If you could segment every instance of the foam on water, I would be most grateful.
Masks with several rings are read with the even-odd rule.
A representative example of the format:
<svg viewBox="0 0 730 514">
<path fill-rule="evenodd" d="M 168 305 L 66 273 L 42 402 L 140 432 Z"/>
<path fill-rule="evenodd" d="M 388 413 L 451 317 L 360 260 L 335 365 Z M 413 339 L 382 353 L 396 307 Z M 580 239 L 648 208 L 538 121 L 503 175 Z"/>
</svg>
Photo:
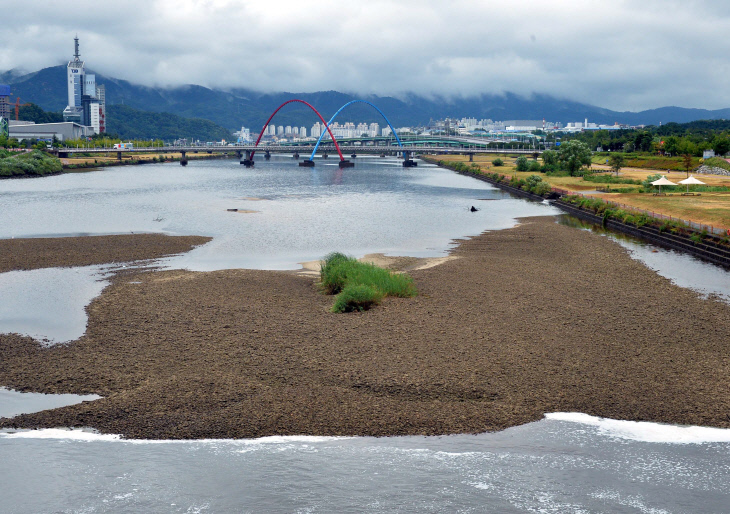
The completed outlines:
<svg viewBox="0 0 730 514">
<path fill-rule="evenodd" d="M 252 439 L 203 439 L 169 440 L 124 439 L 118 434 L 101 434 L 92 429 L 64 428 L 47 428 L 49 429 L 0 431 L 0 438 L 15 439 L 63 439 L 77 441 L 99 441 L 103 442 L 116 441 L 137 444 L 217 444 L 222 443 L 246 445 L 269 445 L 298 443 L 302 444 L 313 443 L 318 443 L 350 439 L 349 437 L 314 436 L 299 435 L 295 436 L 269 436 Z"/>
<path fill-rule="evenodd" d="M 695 426 L 684 426 L 647 422 L 628 421 L 597 417 L 582 413 L 570 412 L 545 414 L 545 418 L 549 420 L 564 421 L 596 427 L 601 435 L 642 442 L 682 444 L 698 444 L 718 442 L 730 442 L 730 429 Z"/>
<path fill-rule="evenodd" d="M 685 426 L 646 422 L 629 421 L 598 417 L 582 413 L 572 412 L 546 413 L 545 420 L 570 422 L 595 427 L 600 435 L 641 442 L 683 444 L 698 444 L 722 442 L 730 442 L 730 429 L 695 426 Z M 183 440 L 127 440 L 118 435 L 101 434 L 89 429 L 53 428 L 55 429 L 25 430 L 0 432 L 0 438 L 57 439 L 65 439 L 81 441 L 120 441 L 138 444 L 156 444 L 223 443 L 243 445 L 271 445 L 308 444 L 337 441 L 358 438 L 354 437 L 311 436 L 304 435 L 292 436 L 269 436 L 252 439 L 205 439 Z M 427 451 L 419 448 L 407 450 L 413 452 Z M 438 454 L 448 455 L 447 451 Z"/>
<path fill-rule="evenodd" d="M 79 429 L 54 428 L 52 429 L 28 430 L 0 432 L 0 438 L 13 439 L 62 439 L 74 441 L 113 441 L 122 439 L 120 435 L 112 434 L 100 434 L 94 431 Z"/>
</svg>

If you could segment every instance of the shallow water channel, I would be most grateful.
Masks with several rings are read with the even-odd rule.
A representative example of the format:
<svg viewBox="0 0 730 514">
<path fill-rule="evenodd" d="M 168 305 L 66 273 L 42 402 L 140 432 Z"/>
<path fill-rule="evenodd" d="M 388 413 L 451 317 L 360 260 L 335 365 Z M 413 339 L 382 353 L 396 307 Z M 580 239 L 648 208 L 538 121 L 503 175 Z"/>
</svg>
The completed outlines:
<svg viewBox="0 0 730 514">
<path fill-rule="evenodd" d="M 545 420 L 497 433 L 472 436 L 373 438 L 332 438 L 300 437 L 234 441 L 126 441 L 85 431 L 52 430 L 0 433 L 0 471 L 3 475 L 0 512 L 646 512 L 726 512 L 730 501 L 730 431 L 606 420 L 575 413 L 550 414 Z M 213 241 L 186 254 L 162 260 L 160 266 L 204 271 L 231 268 L 290 269 L 335 250 L 358 256 L 370 253 L 427 257 L 445 255 L 456 239 L 514 226 L 518 217 L 561 214 L 549 205 L 513 198 L 484 182 L 422 163 L 416 169 L 403 169 L 396 159 L 357 158 L 355 169 L 340 170 L 334 161 L 317 160 L 316 168 L 300 168 L 292 157 L 276 156 L 268 162 L 261 159 L 253 169 L 245 169 L 235 160 L 192 161 L 186 168 L 173 163 L 124 167 L 31 180 L 0 181 L 0 212 L 14 223 L 0 224 L 1 238 L 156 232 L 213 236 Z M 84 306 L 103 289 L 109 267 L 91 267 L 0 273 L 0 298 L 14 300 L 0 302 L 0 332 L 16 331 L 55 343 L 77 339 L 85 330 Z M 658 249 L 624 237 L 611 235 L 634 256 L 686 288 L 730 297 L 730 273 L 685 255 Z M 34 405 L 15 392 L 0 389 L 0 416 L 58 406 L 64 403 Z"/>
</svg>

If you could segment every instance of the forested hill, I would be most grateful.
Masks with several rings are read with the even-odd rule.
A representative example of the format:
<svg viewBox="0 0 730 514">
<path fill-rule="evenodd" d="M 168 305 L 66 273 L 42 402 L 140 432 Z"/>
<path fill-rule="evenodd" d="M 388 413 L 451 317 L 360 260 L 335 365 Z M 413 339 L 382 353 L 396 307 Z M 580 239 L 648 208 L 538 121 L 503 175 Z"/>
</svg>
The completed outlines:
<svg viewBox="0 0 730 514">
<path fill-rule="evenodd" d="M 718 120 L 699 120 L 686 123 L 669 123 L 661 126 L 656 129 L 656 133 L 661 136 L 676 135 L 714 135 L 720 132 L 726 132 L 730 131 L 730 120 L 724 119 Z"/>
<path fill-rule="evenodd" d="M 182 138 L 204 141 L 232 140 L 232 132 L 208 120 L 196 118 L 185 118 L 169 113 L 152 112 L 140 111 L 124 105 L 108 105 L 107 110 L 107 120 L 108 132 L 117 135 L 122 139 L 162 139 L 167 141 Z"/>
<path fill-rule="evenodd" d="M 62 112 L 53 112 L 45 111 L 37 105 L 32 103 L 22 105 L 19 109 L 19 120 L 30 121 L 37 123 L 52 123 L 63 122 Z"/>
<path fill-rule="evenodd" d="M 180 138 L 185 138 L 204 141 L 210 141 L 231 140 L 232 136 L 230 131 L 208 120 L 185 118 L 167 113 L 140 111 L 124 105 L 109 105 L 107 109 L 107 119 L 108 133 L 116 135 L 122 139 L 161 139 L 169 141 Z M 20 119 L 37 123 L 50 123 L 63 121 L 62 113 L 45 111 L 34 103 L 20 107 L 19 114 Z"/>
</svg>

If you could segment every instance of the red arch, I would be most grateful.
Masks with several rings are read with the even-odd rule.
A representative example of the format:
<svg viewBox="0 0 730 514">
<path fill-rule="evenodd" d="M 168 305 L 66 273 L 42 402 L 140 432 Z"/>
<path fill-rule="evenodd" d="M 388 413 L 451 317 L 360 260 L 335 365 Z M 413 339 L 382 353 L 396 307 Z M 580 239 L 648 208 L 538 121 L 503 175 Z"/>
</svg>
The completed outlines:
<svg viewBox="0 0 730 514">
<path fill-rule="evenodd" d="M 257 147 L 269 123 L 279 110 L 286 105 L 293 102 L 298 102 L 307 106 L 315 112 L 327 129 L 333 141 L 341 160 L 344 161 L 344 158 L 341 152 L 338 144 L 335 138 L 326 122 L 317 110 L 311 105 L 305 101 L 298 99 L 292 99 L 282 104 L 273 112 L 264 125 L 259 135 L 255 145 Z M 250 158 L 252 161 L 256 150 L 255 149 L 251 154 Z"/>
</svg>

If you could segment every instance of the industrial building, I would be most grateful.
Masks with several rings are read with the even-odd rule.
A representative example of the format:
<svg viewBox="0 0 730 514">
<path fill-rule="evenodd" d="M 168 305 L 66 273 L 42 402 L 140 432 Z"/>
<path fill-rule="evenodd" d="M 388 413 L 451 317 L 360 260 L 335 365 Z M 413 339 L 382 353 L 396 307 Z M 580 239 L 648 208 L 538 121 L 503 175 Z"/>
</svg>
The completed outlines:
<svg viewBox="0 0 730 514">
<path fill-rule="evenodd" d="M 54 137 L 60 141 L 84 138 L 91 136 L 95 133 L 93 127 L 81 125 L 74 122 L 66 122 L 37 124 L 33 122 L 10 120 L 9 127 L 9 136 L 20 141 L 28 139 L 34 139 L 52 141 Z"/>
</svg>

